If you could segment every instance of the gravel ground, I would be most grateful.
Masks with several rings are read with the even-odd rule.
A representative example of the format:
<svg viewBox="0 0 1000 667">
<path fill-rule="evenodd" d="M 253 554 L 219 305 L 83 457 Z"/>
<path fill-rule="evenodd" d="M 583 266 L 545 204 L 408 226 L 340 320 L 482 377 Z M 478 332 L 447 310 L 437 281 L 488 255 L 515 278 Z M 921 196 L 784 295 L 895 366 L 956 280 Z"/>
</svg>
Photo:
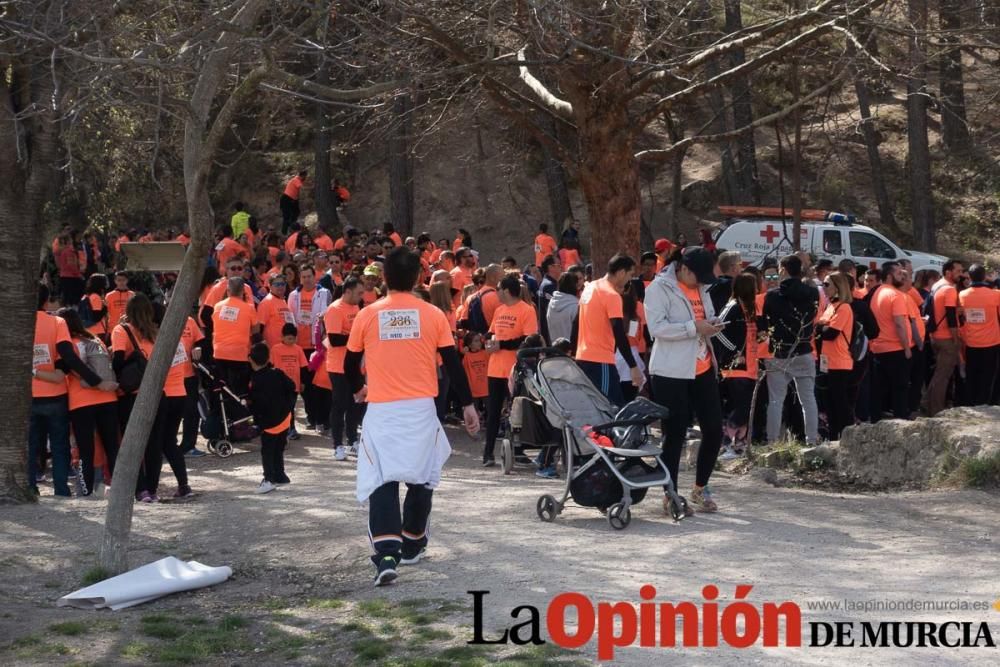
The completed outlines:
<svg viewBox="0 0 1000 667">
<path fill-rule="evenodd" d="M 396 585 L 376 591 L 372 586 L 365 526 L 366 510 L 354 501 L 354 463 L 336 463 L 326 442 L 310 435 L 290 445 L 286 467 L 294 483 L 265 496 L 254 495 L 261 469 L 254 445 L 226 460 L 209 457 L 189 461 L 196 500 L 137 507 L 133 529 L 133 566 L 171 555 L 235 567 L 234 579 L 218 587 L 161 600 L 130 611 L 93 613 L 56 609 L 54 600 L 78 587 L 82 575 L 94 562 L 106 502 L 99 500 L 58 501 L 45 495 L 37 505 L 0 510 L 0 563 L 5 574 L 0 590 L 0 638 L 13 640 L 68 618 L 123 618 L 160 609 L 211 616 L 233 609 L 258 610 L 270 600 L 315 597 L 367 600 L 449 599 L 467 606 L 453 621 L 456 646 L 471 638 L 471 590 L 487 590 L 484 627 L 491 638 L 509 624 L 513 607 L 531 604 L 543 610 L 554 594 L 578 591 L 594 600 L 639 602 L 639 587 L 654 584 L 659 602 L 702 601 L 701 587 L 712 583 L 720 588 L 720 608 L 733 599 L 736 584 L 753 585 L 748 600 L 757 607 L 767 601 L 795 600 L 802 608 L 803 626 L 810 621 L 990 621 L 995 639 L 1000 642 L 999 611 L 883 612 L 810 611 L 806 602 L 850 600 L 958 600 L 994 602 L 1000 595 L 997 579 L 999 497 L 984 492 L 954 491 L 855 496 L 769 486 L 750 478 L 717 474 L 712 483 L 722 511 L 715 515 L 698 515 L 676 524 L 665 517 L 655 495 L 635 507 L 629 529 L 615 532 L 595 510 L 571 506 L 552 524 L 541 523 L 534 514 L 537 495 L 558 490 L 558 482 L 537 479 L 526 469 L 509 476 L 479 467 L 479 444 L 455 430 L 449 430 L 455 450 L 435 499 L 429 557 L 418 566 L 403 569 Z M 669 650 L 669 658 L 687 663 L 880 664 L 893 663 L 998 664 L 998 649 L 892 648 L 764 648 L 758 644 L 749 648 L 618 649 L 615 664 L 647 664 Z M 114 663 L 114 636 L 90 647 Z M 597 647 L 591 642 L 576 657 L 595 661 Z M 173 492 L 173 478 L 164 466 L 164 496 Z M 690 485 L 691 473 L 682 472 L 682 489 Z M 256 663 L 245 658 L 218 664 Z M 27 662 L 49 664 L 41 657 Z"/>
</svg>

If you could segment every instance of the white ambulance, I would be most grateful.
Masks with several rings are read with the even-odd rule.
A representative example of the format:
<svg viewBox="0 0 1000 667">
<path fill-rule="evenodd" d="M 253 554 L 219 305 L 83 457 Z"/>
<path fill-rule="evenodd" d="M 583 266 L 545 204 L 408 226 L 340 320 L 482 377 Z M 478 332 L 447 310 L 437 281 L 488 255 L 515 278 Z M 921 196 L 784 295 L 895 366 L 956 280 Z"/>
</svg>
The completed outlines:
<svg viewBox="0 0 1000 667">
<path fill-rule="evenodd" d="M 902 249 L 876 230 L 857 223 L 854 215 L 805 208 L 801 213 L 801 249 L 810 252 L 819 259 L 831 259 L 835 265 L 842 259 L 850 259 L 857 265 L 874 268 L 889 260 L 909 259 L 913 265 L 914 272 L 927 269 L 940 272 L 946 258 L 938 255 Z M 786 208 L 783 222 L 781 208 L 730 206 L 720 206 L 719 211 L 727 217 L 723 229 L 715 238 L 718 249 L 739 251 L 745 264 L 759 265 L 767 258 L 779 259 L 792 252 L 792 211 Z"/>
</svg>

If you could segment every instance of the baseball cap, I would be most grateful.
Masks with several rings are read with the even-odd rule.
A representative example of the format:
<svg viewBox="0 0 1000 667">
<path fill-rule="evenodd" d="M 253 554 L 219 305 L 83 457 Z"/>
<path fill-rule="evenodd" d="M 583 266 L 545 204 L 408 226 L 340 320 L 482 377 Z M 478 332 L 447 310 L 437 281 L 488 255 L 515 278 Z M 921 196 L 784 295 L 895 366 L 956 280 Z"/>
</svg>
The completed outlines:
<svg viewBox="0 0 1000 667">
<path fill-rule="evenodd" d="M 373 263 L 367 266 L 364 270 L 364 275 L 378 277 L 381 275 L 381 271 L 378 265 Z"/>
<path fill-rule="evenodd" d="M 672 249 L 673 245 L 668 239 L 662 238 L 655 241 L 654 252 L 658 254 L 666 252 Z"/>
<path fill-rule="evenodd" d="M 710 285 L 716 283 L 716 278 L 714 272 L 714 267 L 715 261 L 712 253 L 704 248 L 699 246 L 693 246 L 685 249 L 682 256 L 682 264 L 694 273 L 699 283 L 703 285 Z"/>
</svg>

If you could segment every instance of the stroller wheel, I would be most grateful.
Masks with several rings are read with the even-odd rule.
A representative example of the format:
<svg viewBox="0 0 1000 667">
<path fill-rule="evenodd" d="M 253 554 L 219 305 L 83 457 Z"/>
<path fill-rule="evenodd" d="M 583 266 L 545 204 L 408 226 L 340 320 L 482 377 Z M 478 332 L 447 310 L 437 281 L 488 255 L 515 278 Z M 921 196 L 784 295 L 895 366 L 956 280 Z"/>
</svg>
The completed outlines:
<svg viewBox="0 0 1000 667">
<path fill-rule="evenodd" d="M 221 458 L 227 458 L 232 455 L 233 451 L 232 445 L 228 441 L 222 440 L 215 443 L 214 447 L 218 456 Z"/>
<path fill-rule="evenodd" d="M 506 475 L 511 473 L 514 463 L 514 457 L 513 444 L 509 438 L 503 438 L 501 442 L 501 460 L 503 473 Z"/>
<path fill-rule="evenodd" d="M 622 503 L 617 503 L 608 509 L 607 516 L 609 523 L 614 530 L 623 530 L 629 525 L 631 518 L 631 513 L 629 508 Z"/>
<path fill-rule="evenodd" d="M 556 500 L 553 496 L 547 494 L 539 497 L 536 506 L 537 513 L 540 519 L 545 522 L 552 522 L 560 512 L 559 506 Z"/>
<path fill-rule="evenodd" d="M 208 453 L 217 454 L 216 446 L 215 445 L 215 441 L 208 440 L 210 441 L 207 442 L 206 449 L 210 452 Z"/>
</svg>

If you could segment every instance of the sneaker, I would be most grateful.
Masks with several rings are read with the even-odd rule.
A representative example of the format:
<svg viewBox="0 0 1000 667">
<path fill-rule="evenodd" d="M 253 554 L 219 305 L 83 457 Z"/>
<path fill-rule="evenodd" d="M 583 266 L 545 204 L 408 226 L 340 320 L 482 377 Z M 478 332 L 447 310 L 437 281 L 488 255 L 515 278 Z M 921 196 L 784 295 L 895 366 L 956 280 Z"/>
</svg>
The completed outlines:
<svg viewBox="0 0 1000 667">
<path fill-rule="evenodd" d="M 541 468 L 535 472 L 537 477 L 549 479 L 558 479 L 558 474 L 554 466 L 548 466 L 550 467 Z"/>
<path fill-rule="evenodd" d="M 532 460 L 528 456 L 524 454 L 515 454 L 514 458 L 514 462 L 518 464 L 525 465 L 531 464 Z"/>
<path fill-rule="evenodd" d="M 268 493 L 272 491 L 277 487 L 269 481 L 265 479 L 261 483 L 256 491 L 257 494 L 264 494 Z"/>
<path fill-rule="evenodd" d="M 137 497 L 137 501 L 145 503 L 150 503 L 154 502 L 151 495 L 148 491 L 141 491 Z"/>
<path fill-rule="evenodd" d="M 37 473 L 35 479 L 36 484 L 43 483 L 47 482 L 48 480 L 47 476 L 43 473 Z"/>
<path fill-rule="evenodd" d="M 399 565 L 414 565 L 420 562 L 426 554 L 426 547 L 421 547 L 419 551 L 411 557 L 403 556 L 399 562 Z"/>
<path fill-rule="evenodd" d="M 699 428 L 692 427 L 692 428 L 687 429 L 686 436 L 687 440 L 699 439 L 703 436 Z"/>
<path fill-rule="evenodd" d="M 718 457 L 718 460 L 723 461 L 728 461 L 736 459 L 741 456 L 731 447 L 725 447 Z"/>
<path fill-rule="evenodd" d="M 271 483 L 275 485 L 286 485 L 291 483 L 290 479 L 285 475 L 281 475 L 278 479 Z"/>
<path fill-rule="evenodd" d="M 487 468 L 493 467 L 497 464 L 496 463 L 494 459 L 485 459 L 482 464 L 482 467 Z"/>
<path fill-rule="evenodd" d="M 670 508 L 670 497 L 667 495 L 663 495 L 663 505 L 664 513 L 668 516 L 672 516 Z M 694 515 L 695 511 L 691 507 L 689 503 L 685 503 L 683 508 L 685 517 L 690 517 Z"/>
<path fill-rule="evenodd" d="M 707 487 L 699 488 L 695 487 L 692 491 L 690 498 L 690 503 L 697 507 L 700 511 L 709 513 L 718 511 L 718 507 L 713 499 L 711 491 Z"/>
<path fill-rule="evenodd" d="M 307 421 L 306 425 L 306 429 L 309 430 L 314 430 L 316 429 L 316 425 L 314 423 L 310 422 Z"/>
<path fill-rule="evenodd" d="M 159 497 L 155 493 L 149 495 L 149 501 L 147 502 L 154 503 L 159 503 L 160 501 Z"/>
<path fill-rule="evenodd" d="M 348 456 L 352 457 L 357 458 L 358 454 L 358 449 L 356 444 L 352 444 L 348 446 L 347 451 Z"/>
<path fill-rule="evenodd" d="M 334 459 L 337 461 L 343 461 L 347 460 L 347 454 L 346 450 L 344 446 L 337 446 L 334 451 Z"/>
<path fill-rule="evenodd" d="M 532 464 L 537 468 L 541 469 L 543 466 L 542 456 L 543 456 L 542 452 L 538 452 L 540 453 L 532 460 Z"/>
<path fill-rule="evenodd" d="M 197 458 L 204 457 L 208 454 L 205 451 L 201 450 L 196 447 L 184 452 L 184 456 L 190 458 Z"/>
<path fill-rule="evenodd" d="M 396 568 L 397 562 L 395 558 L 390 556 L 385 556 L 380 561 L 377 567 L 377 573 L 374 582 L 376 587 L 387 585 L 397 579 L 398 575 Z"/>
<path fill-rule="evenodd" d="M 302 437 L 301 436 L 298 432 L 294 431 L 290 431 L 288 435 L 288 440 L 298 440 Z"/>
<path fill-rule="evenodd" d="M 195 495 L 190 487 L 191 486 L 181 486 L 173 495 L 173 499 L 184 499 L 192 497 Z"/>
</svg>

